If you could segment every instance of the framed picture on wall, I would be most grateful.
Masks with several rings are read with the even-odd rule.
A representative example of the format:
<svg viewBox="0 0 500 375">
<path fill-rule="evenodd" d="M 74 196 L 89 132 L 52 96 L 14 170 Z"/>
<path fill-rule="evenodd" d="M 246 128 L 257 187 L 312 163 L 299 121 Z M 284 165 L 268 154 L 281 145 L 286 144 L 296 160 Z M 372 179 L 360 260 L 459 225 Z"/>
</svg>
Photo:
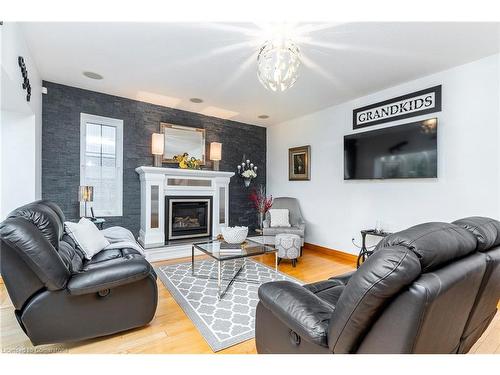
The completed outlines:
<svg viewBox="0 0 500 375">
<path fill-rule="evenodd" d="M 289 181 L 302 180 L 310 180 L 310 147 L 308 144 L 307 146 L 295 147 L 289 149 Z"/>
</svg>

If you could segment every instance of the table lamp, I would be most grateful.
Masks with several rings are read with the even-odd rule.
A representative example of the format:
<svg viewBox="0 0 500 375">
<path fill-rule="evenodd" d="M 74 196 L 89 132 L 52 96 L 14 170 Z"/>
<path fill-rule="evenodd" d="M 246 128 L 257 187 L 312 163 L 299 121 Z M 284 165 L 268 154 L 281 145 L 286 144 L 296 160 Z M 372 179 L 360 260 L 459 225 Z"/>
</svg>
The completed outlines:
<svg viewBox="0 0 500 375">
<path fill-rule="evenodd" d="M 153 133 L 152 136 L 152 153 L 154 156 L 154 167 L 161 167 L 162 163 L 161 159 L 164 152 L 164 135 L 159 133 Z"/>
<path fill-rule="evenodd" d="M 222 144 L 217 142 L 212 142 L 210 145 L 210 158 L 213 162 L 213 170 L 218 171 L 219 169 L 219 161 L 221 160 L 222 148 Z"/>
<path fill-rule="evenodd" d="M 88 217 L 87 212 L 87 202 L 92 202 L 93 200 L 93 186 L 80 186 L 79 189 L 79 200 L 80 202 L 84 202 L 85 210 L 85 217 Z"/>
</svg>

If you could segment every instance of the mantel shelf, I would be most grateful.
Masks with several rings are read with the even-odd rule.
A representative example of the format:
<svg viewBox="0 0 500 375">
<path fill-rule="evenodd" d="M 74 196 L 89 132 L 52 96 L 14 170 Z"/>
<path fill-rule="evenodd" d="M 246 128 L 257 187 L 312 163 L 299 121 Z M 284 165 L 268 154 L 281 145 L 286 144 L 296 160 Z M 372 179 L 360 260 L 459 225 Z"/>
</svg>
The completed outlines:
<svg viewBox="0 0 500 375">
<path fill-rule="evenodd" d="M 233 176 L 234 172 L 215 171 L 209 170 L 198 170 L 175 168 L 167 168 L 147 166 L 141 166 L 134 169 L 139 175 L 150 174 L 156 174 L 168 176 L 175 176 L 196 177 L 213 178 L 222 177 L 229 178 Z"/>
</svg>

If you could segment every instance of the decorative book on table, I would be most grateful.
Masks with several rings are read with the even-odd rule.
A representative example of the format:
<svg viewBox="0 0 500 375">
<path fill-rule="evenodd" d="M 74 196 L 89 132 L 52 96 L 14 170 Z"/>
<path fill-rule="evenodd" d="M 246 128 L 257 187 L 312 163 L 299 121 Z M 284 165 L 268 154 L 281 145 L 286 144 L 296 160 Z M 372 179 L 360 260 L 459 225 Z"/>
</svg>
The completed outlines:
<svg viewBox="0 0 500 375">
<path fill-rule="evenodd" d="M 220 251 L 241 251 L 242 249 L 242 248 L 241 244 L 233 244 L 225 242 L 221 242 L 220 245 Z"/>
</svg>

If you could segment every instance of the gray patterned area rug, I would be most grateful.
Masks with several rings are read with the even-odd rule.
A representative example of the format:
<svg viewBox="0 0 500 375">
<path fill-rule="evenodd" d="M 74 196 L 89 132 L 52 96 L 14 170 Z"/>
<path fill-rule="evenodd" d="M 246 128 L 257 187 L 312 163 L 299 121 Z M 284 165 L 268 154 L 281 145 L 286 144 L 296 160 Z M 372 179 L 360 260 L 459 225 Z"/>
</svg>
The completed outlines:
<svg viewBox="0 0 500 375">
<path fill-rule="evenodd" d="M 217 295 L 217 284 L 215 280 L 192 276 L 190 262 L 155 267 L 156 272 L 165 286 L 170 292 L 176 301 L 195 325 L 214 352 L 216 352 L 255 337 L 255 312 L 258 301 L 257 291 L 260 285 L 266 282 L 277 280 L 286 280 L 299 283 L 299 281 L 280 272 L 275 273 L 274 269 L 247 258 L 245 266 L 227 292 L 219 302 Z M 217 274 L 217 264 L 213 259 L 200 260 L 195 263 L 196 274 L 209 275 L 215 278 Z M 230 279 L 240 266 L 241 260 L 223 262 L 222 274 L 223 278 Z M 244 282 L 243 279 L 258 280 L 260 284 Z M 224 279 L 223 288 L 227 285 L 228 281 Z"/>
</svg>

